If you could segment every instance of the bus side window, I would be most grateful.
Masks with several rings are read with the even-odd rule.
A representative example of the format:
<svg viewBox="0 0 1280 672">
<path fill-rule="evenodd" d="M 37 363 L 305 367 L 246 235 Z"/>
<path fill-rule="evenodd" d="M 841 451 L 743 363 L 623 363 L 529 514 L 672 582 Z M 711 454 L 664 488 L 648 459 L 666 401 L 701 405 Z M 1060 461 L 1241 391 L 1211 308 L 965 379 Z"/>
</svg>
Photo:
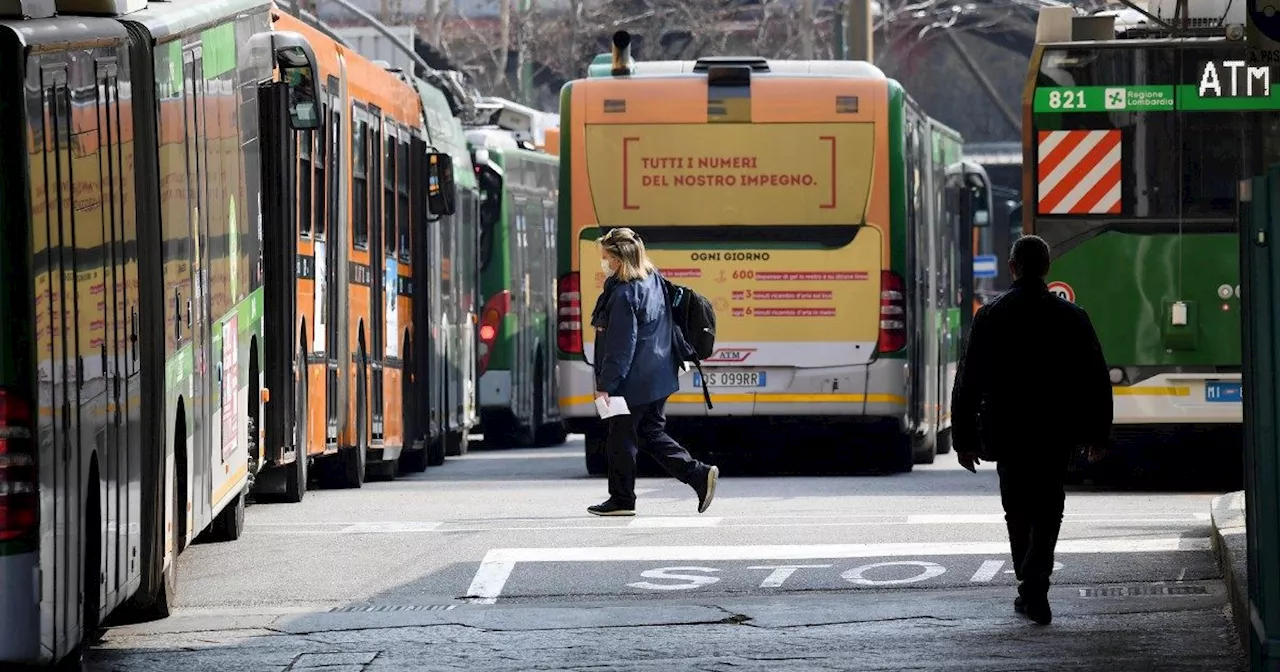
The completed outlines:
<svg viewBox="0 0 1280 672">
<path fill-rule="evenodd" d="M 399 250 L 400 260 L 407 262 L 411 261 L 410 209 L 409 186 L 409 151 L 408 132 L 406 128 L 403 135 L 405 141 L 399 143 L 398 148 L 399 155 L 397 165 L 397 189 L 399 202 L 397 211 L 400 241 Z"/>
</svg>

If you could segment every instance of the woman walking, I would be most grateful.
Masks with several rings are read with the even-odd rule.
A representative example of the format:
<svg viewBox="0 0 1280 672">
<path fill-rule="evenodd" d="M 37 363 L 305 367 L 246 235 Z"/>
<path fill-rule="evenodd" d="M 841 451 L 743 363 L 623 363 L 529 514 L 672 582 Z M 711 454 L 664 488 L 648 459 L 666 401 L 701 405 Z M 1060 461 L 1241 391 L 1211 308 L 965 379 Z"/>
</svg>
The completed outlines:
<svg viewBox="0 0 1280 672">
<path fill-rule="evenodd" d="M 599 239 L 602 269 L 607 277 L 592 315 L 591 325 L 597 329 L 595 360 L 596 399 L 624 398 L 630 414 L 606 417 L 609 500 L 587 508 L 590 513 L 602 516 L 634 516 L 637 448 L 643 447 L 675 478 L 693 488 L 698 497 L 698 513 L 706 511 L 714 497 L 719 468 L 699 462 L 665 432 L 665 404 L 668 397 L 679 389 L 678 376 L 680 362 L 672 342 L 675 327 L 659 274 L 647 256 L 643 243 L 631 228 L 615 228 Z"/>
</svg>

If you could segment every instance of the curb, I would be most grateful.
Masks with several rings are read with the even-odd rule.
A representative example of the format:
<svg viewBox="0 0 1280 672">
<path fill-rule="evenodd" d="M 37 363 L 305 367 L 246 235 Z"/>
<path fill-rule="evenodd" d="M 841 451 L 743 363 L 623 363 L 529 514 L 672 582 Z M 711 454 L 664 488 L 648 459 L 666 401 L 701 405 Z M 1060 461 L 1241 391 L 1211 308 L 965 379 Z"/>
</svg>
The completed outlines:
<svg viewBox="0 0 1280 672">
<path fill-rule="evenodd" d="M 1249 651 L 1250 631 L 1247 563 L 1247 551 L 1245 529 L 1244 494 L 1242 490 L 1215 497 L 1210 504 L 1212 525 L 1211 547 L 1227 588 L 1232 610 L 1232 615 L 1240 645 L 1245 651 Z"/>
</svg>

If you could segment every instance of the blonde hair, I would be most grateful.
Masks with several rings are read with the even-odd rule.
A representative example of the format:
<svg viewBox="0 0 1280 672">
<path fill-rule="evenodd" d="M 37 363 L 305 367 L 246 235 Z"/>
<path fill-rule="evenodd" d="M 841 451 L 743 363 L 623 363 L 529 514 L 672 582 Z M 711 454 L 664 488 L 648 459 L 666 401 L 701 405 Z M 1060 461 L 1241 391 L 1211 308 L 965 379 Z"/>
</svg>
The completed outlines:
<svg viewBox="0 0 1280 672">
<path fill-rule="evenodd" d="M 656 269 L 648 257 L 644 244 L 638 235 L 631 228 L 621 227 L 612 229 L 596 241 L 601 245 L 602 249 L 618 259 L 620 264 L 616 272 L 617 277 L 623 281 L 637 280 L 645 278 Z"/>
</svg>

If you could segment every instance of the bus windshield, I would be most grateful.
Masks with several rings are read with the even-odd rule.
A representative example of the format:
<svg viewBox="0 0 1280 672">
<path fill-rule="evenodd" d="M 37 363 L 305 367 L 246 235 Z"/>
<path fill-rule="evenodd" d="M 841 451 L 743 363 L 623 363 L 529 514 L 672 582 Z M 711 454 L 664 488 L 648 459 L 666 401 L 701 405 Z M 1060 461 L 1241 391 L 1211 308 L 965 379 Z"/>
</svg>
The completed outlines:
<svg viewBox="0 0 1280 672">
<path fill-rule="evenodd" d="M 1044 54 L 1038 74 L 1034 101 L 1036 141 L 1040 154 L 1049 154 L 1062 141 L 1062 152 L 1078 138 L 1058 131 L 1119 131 L 1119 135 L 1101 136 L 1100 144 L 1119 144 L 1119 183 L 1114 193 L 1097 196 L 1107 203 L 1094 203 L 1092 209 L 1072 208 L 1065 193 L 1051 194 L 1062 176 L 1043 169 L 1048 164 L 1080 172 L 1098 164 L 1087 160 L 1073 167 L 1041 157 L 1038 215 L 1108 214 L 1115 218 L 1234 220 L 1237 182 L 1248 171 L 1251 112 L 1263 101 L 1200 90 L 1206 64 L 1240 57 L 1243 49 L 1225 44 L 1203 44 L 1185 47 L 1160 44 L 1048 49 Z"/>
</svg>

